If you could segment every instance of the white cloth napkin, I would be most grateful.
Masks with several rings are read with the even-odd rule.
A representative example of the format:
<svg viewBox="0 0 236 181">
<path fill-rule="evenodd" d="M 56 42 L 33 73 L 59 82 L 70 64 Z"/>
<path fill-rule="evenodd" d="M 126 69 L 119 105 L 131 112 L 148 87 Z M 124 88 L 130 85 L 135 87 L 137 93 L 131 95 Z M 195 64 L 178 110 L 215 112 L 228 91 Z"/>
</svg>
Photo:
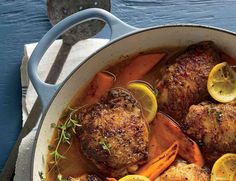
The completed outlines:
<svg viewBox="0 0 236 181">
<path fill-rule="evenodd" d="M 105 39 L 90 39 L 84 40 L 79 42 L 73 46 L 68 57 L 60 75 L 57 82 L 60 82 L 66 78 L 73 69 L 80 63 L 95 51 L 104 45 L 109 41 Z M 33 51 L 37 44 L 38 43 L 34 43 L 25 45 L 24 52 L 24 56 L 22 61 L 21 70 L 22 94 L 22 110 L 23 126 L 28 116 L 37 97 L 37 95 L 32 85 L 29 80 L 27 72 L 27 66 L 28 60 Z M 24 137 L 20 146 L 16 166 L 16 171 L 14 181 L 26 181 L 30 180 L 30 165 L 32 152 L 32 148 L 36 131 L 37 130 L 32 130 L 25 138 Z M 52 64 L 55 59 L 58 52 L 62 44 L 62 40 L 56 40 L 50 47 L 46 53 L 43 57 L 39 65 L 38 72 L 41 79 L 45 80 L 48 73 Z"/>
</svg>

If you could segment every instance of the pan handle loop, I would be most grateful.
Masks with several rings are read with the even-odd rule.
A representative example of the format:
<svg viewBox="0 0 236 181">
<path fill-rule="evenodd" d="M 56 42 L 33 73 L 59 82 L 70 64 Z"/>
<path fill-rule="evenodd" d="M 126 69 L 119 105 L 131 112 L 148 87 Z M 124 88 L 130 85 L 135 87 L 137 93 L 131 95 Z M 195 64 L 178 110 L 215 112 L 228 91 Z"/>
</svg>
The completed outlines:
<svg viewBox="0 0 236 181">
<path fill-rule="evenodd" d="M 80 23 L 93 19 L 97 19 L 107 22 L 111 29 L 111 40 L 113 40 L 124 35 L 137 30 L 137 28 L 131 26 L 123 22 L 119 19 L 105 10 L 96 8 L 91 8 L 74 14 L 68 17 L 61 21 L 48 31 L 39 42 L 33 52 L 29 60 L 28 69 L 28 73 L 32 83 L 36 91 L 39 96 L 42 106 L 43 110 L 41 111 L 45 111 L 47 107 L 58 90 L 62 83 L 58 84 L 48 84 L 40 80 L 39 76 L 37 72 L 37 68 L 40 61 L 43 56 L 52 43 L 61 35 L 66 31 Z"/>
</svg>

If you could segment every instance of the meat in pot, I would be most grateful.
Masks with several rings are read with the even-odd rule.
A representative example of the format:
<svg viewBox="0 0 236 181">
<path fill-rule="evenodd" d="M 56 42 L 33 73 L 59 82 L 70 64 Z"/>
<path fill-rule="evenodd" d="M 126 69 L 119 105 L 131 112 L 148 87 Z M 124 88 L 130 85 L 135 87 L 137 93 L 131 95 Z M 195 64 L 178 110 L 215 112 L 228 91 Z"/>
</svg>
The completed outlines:
<svg viewBox="0 0 236 181">
<path fill-rule="evenodd" d="M 205 155 L 205 159 L 211 164 L 218 158 L 225 153 L 235 153 L 236 151 L 236 106 L 232 104 L 215 104 L 206 102 L 208 103 L 203 103 L 196 105 L 192 105 L 190 108 L 184 124 L 185 129 L 187 134 L 193 139 L 198 142 L 202 145 L 203 154 Z"/>
<path fill-rule="evenodd" d="M 209 174 L 203 169 L 194 164 L 187 164 L 183 162 L 179 162 L 172 166 L 166 171 L 158 178 L 157 177 L 156 181 L 194 181 L 209 181 Z"/>
<path fill-rule="evenodd" d="M 212 68 L 218 63 L 219 59 L 219 55 L 218 51 L 213 42 L 209 41 L 205 41 L 190 46 L 181 54 L 176 57 L 173 64 L 167 67 L 160 82 L 158 82 L 157 88 L 159 91 L 159 99 L 158 101 L 160 110 L 164 112 L 174 118 L 177 122 L 182 123 L 183 119 L 188 112 L 189 107 L 193 104 L 199 103 L 209 97 L 207 89 L 207 81 L 208 75 Z"/>
<path fill-rule="evenodd" d="M 82 152 L 101 172 L 108 176 L 118 178 L 128 173 L 128 169 L 137 167 L 138 165 L 146 162 L 148 157 L 148 145 L 149 129 L 145 119 L 143 118 L 140 106 L 134 98 L 127 90 L 120 88 L 116 88 L 111 90 L 97 103 L 82 110 L 79 115 L 80 119 L 81 128 L 79 132 L 79 138 Z"/>
</svg>

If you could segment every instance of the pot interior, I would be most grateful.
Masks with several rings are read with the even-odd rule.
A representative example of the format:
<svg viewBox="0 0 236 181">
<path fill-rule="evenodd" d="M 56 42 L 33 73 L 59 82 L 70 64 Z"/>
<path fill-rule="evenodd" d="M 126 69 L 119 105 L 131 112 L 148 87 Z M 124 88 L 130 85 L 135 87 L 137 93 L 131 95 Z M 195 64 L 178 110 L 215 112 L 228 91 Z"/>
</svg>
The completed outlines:
<svg viewBox="0 0 236 181">
<path fill-rule="evenodd" d="M 58 120 L 62 112 L 74 96 L 76 95 L 77 91 L 84 87 L 93 77 L 97 72 L 118 61 L 125 57 L 151 49 L 156 49 L 164 47 L 180 47 L 185 46 L 205 40 L 213 40 L 217 46 L 232 57 L 236 57 L 235 44 L 236 46 L 236 38 L 235 34 L 221 30 L 206 27 L 187 25 L 188 26 L 179 25 L 173 26 L 166 26 L 144 30 L 131 35 L 126 36 L 109 44 L 85 61 L 82 66 L 78 67 L 70 76 L 55 97 L 48 109 L 43 115 L 39 128 L 35 145 L 35 152 L 33 158 L 32 171 L 31 169 L 32 176 L 31 180 L 35 180 L 40 181 L 39 172 L 45 173 L 45 168 L 48 150 L 48 145 L 53 133 L 53 128 L 50 127 L 51 123 L 56 123 Z"/>
</svg>

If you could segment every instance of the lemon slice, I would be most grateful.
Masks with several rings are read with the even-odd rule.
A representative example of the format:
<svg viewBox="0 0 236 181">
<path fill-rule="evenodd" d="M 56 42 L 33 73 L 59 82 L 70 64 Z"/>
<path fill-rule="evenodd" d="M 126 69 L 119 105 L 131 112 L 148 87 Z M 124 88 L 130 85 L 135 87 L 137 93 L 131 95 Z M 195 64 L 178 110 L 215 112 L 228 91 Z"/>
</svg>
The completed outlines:
<svg viewBox="0 0 236 181">
<path fill-rule="evenodd" d="M 211 176 L 211 181 L 235 181 L 236 179 L 236 154 L 228 153 L 226 154 L 225 154 L 216 161 L 212 169 Z"/>
<path fill-rule="evenodd" d="M 220 63 L 215 66 L 214 66 L 209 75 L 208 78 L 207 86 L 209 94 L 216 100 L 220 102 L 225 103 L 229 102 L 235 99 L 236 97 L 236 72 L 225 62 L 221 63 Z"/>
<path fill-rule="evenodd" d="M 126 176 L 125 176 L 118 180 L 119 181 L 149 181 L 151 180 L 147 178 L 147 177 L 139 175 L 128 175 Z"/>
<path fill-rule="evenodd" d="M 141 103 L 142 107 L 143 114 L 145 118 L 146 118 L 149 123 L 155 118 L 157 111 L 158 106 L 157 104 L 157 100 L 155 95 L 153 91 L 146 84 L 142 83 L 130 83 L 127 88 L 133 93 L 135 98 Z"/>
</svg>

